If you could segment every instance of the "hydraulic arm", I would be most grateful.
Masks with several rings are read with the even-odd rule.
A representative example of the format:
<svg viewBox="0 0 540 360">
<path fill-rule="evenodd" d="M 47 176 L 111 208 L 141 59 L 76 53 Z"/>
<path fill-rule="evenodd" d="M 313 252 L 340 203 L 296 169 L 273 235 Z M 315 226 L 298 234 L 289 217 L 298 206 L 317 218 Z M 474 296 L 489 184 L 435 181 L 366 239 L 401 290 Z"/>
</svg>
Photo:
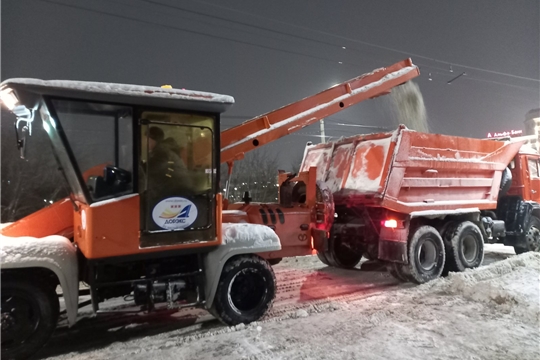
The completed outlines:
<svg viewBox="0 0 540 360">
<path fill-rule="evenodd" d="M 268 143 L 295 132 L 324 118 L 365 100 L 388 94 L 393 87 L 400 85 L 419 75 L 419 69 L 413 64 L 411 59 L 406 59 L 391 66 L 380 68 L 334 86 L 317 94 L 303 99 L 278 109 L 254 118 L 232 128 L 226 130 L 221 133 L 221 163 L 229 163 L 229 169 L 234 161 L 242 159 L 246 153 Z"/>
</svg>

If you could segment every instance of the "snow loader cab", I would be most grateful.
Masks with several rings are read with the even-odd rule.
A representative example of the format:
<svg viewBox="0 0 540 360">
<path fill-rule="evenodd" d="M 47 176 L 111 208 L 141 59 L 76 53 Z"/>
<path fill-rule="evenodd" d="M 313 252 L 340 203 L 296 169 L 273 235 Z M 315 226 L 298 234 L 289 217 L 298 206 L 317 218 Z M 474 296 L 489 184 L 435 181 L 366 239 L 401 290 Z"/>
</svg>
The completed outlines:
<svg viewBox="0 0 540 360">
<path fill-rule="evenodd" d="M 220 114 L 235 102 L 230 96 L 176 89 L 117 84 L 65 81 L 45 81 L 33 79 L 11 79 L 3 82 L 0 89 L 3 104 L 16 115 L 18 123 L 24 122 L 29 136 L 33 124 L 43 126 L 51 141 L 54 153 L 71 191 L 71 197 L 2 228 L 2 358 L 26 358 L 43 345 L 56 325 L 59 307 L 55 289 L 57 284 L 61 285 L 70 326 L 76 321 L 79 282 L 88 283 L 94 312 L 99 312 L 99 303 L 107 299 L 129 295 L 134 298 L 134 304 L 147 312 L 166 303 L 168 308 L 203 306 L 227 325 L 252 322 L 262 317 L 271 306 L 275 293 L 275 278 L 269 263 L 257 254 L 281 250 L 280 238 L 267 226 L 252 224 L 222 224 L 222 197 L 218 190 L 220 158 Z M 31 307 L 37 316 L 28 317 L 12 315 L 16 309 Z M 15 332 L 23 326 L 34 331 Z"/>
</svg>

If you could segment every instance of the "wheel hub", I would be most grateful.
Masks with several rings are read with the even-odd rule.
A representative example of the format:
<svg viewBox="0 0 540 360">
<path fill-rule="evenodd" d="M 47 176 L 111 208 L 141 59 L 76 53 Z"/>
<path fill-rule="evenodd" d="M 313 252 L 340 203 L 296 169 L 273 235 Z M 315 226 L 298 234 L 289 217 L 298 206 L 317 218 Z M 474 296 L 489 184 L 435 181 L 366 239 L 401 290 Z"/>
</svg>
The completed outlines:
<svg viewBox="0 0 540 360">
<path fill-rule="evenodd" d="M 39 317 L 36 311 L 34 302 L 30 299 L 25 297 L 7 295 L 2 297 L 1 314 L 1 324 L 2 346 L 4 348 L 9 348 L 24 343 L 36 330 L 39 324 Z"/>
<path fill-rule="evenodd" d="M 530 251 L 540 252 L 540 229 L 534 226 L 531 226 L 526 236 L 527 243 Z"/>
<path fill-rule="evenodd" d="M 436 265 L 437 256 L 437 252 L 436 247 L 434 243 L 427 238 L 420 246 L 418 252 L 417 258 L 419 266 L 425 271 L 429 271 L 433 269 Z"/>
<path fill-rule="evenodd" d="M 254 309 L 263 301 L 265 293 L 265 283 L 264 279 L 256 269 L 244 269 L 236 274 L 229 285 L 228 294 L 228 299 L 229 303 L 234 310 L 238 312 L 250 311 Z"/>
<path fill-rule="evenodd" d="M 478 245 L 473 236 L 469 235 L 468 235 L 464 237 L 461 248 L 461 252 L 464 259 L 469 263 L 475 260 L 478 254 Z"/>
<path fill-rule="evenodd" d="M 2 333 L 9 331 L 15 324 L 15 319 L 13 315 L 9 312 L 2 312 L 1 317 L 1 329 Z"/>
</svg>

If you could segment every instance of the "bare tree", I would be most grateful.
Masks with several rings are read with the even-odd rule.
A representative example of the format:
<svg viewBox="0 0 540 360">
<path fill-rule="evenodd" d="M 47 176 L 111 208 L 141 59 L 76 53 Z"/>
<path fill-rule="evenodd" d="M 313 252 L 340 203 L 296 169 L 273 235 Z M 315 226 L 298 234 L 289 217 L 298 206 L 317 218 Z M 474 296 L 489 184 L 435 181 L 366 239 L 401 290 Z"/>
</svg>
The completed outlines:
<svg viewBox="0 0 540 360">
<path fill-rule="evenodd" d="M 278 169 L 277 159 L 268 155 L 266 152 L 260 150 L 250 153 L 242 160 L 235 162 L 231 182 L 229 186 L 229 201 L 234 202 L 242 201 L 243 195 L 248 190 L 253 201 L 264 202 L 273 202 L 277 201 L 278 187 L 277 181 Z M 222 167 L 221 173 L 222 185 L 224 190 L 227 177 L 227 165 Z"/>
</svg>

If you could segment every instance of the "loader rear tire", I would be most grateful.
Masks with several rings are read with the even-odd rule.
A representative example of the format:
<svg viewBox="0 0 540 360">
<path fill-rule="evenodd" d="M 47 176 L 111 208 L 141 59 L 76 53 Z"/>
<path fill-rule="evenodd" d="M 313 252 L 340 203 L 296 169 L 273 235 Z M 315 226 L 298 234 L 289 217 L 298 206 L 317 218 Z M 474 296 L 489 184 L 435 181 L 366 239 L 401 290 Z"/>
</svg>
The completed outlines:
<svg viewBox="0 0 540 360">
<path fill-rule="evenodd" d="M 59 313 L 59 302 L 56 293 L 52 287 L 38 285 L 24 281 L 6 280 L 2 281 L 1 292 L 1 358 L 6 360 L 13 359 L 26 359 L 43 347 L 49 339 L 57 325 Z"/>
<path fill-rule="evenodd" d="M 275 297 L 276 291 L 276 281 L 274 273 L 269 263 L 265 260 L 255 255 L 241 255 L 230 259 L 224 266 L 218 286 L 213 304 L 210 312 L 222 322 L 230 326 L 242 323 L 246 324 L 258 320 L 264 316 L 271 307 Z"/>
<path fill-rule="evenodd" d="M 433 226 L 420 226 L 413 233 L 409 240 L 408 247 L 408 264 L 402 265 L 401 272 L 408 280 L 420 284 L 425 283 L 440 277 L 443 271 L 445 263 L 445 250 L 443 241 L 438 231 Z"/>
<path fill-rule="evenodd" d="M 317 251 L 317 256 L 321 262 L 328 266 L 331 266 L 330 263 L 326 257 L 324 252 L 321 252 Z"/>
<path fill-rule="evenodd" d="M 324 252 L 324 256 L 327 260 L 329 265 L 337 268 L 350 269 L 354 268 L 358 264 L 362 258 L 363 251 L 359 251 L 354 248 L 350 242 L 348 242 L 338 235 L 331 235 L 328 241 L 328 250 Z"/>
<path fill-rule="evenodd" d="M 514 250 L 518 255 L 529 251 L 540 252 L 540 219 L 535 216 L 531 216 L 528 228 L 526 232 L 526 236 L 527 246 L 526 248 L 522 247 L 514 246 Z"/>
<path fill-rule="evenodd" d="M 444 236 L 444 240 L 446 253 L 446 264 L 445 268 L 449 271 L 458 272 L 478 267 L 482 264 L 484 256 L 484 241 L 480 230 L 478 226 L 472 222 L 468 221 L 454 224 L 446 229 Z"/>
</svg>

